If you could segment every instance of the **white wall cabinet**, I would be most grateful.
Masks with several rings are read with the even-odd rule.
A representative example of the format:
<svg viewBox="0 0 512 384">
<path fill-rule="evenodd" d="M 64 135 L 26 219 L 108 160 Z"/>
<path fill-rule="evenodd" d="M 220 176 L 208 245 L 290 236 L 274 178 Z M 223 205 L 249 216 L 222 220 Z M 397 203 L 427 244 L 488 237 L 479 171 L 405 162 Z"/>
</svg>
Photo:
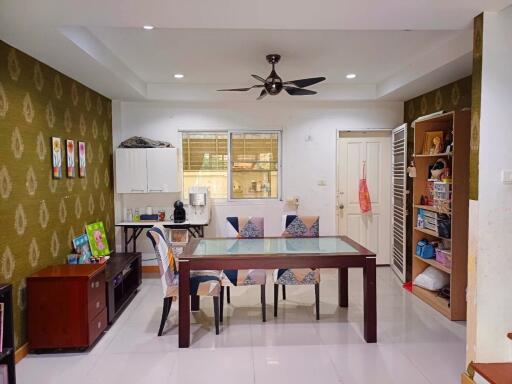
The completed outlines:
<svg viewBox="0 0 512 384">
<path fill-rule="evenodd" d="M 116 193 L 149 193 L 180 192 L 180 185 L 178 171 L 178 157 L 176 148 L 118 148 L 116 151 L 116 176 Z"/>
</svg>

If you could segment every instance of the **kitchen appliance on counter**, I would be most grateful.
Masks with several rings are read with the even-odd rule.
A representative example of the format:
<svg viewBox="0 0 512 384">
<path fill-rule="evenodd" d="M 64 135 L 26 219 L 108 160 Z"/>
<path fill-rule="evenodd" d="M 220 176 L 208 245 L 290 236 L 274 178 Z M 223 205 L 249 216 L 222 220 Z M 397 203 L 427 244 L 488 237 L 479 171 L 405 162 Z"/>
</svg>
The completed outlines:
<svg viewBox="0 0 512 384">
<path fill-rule="evenodd" d="M 210 210 L 211 212 L 210 202 L 208 196 L 208 188 L 206 187 L 194 186 L 189 188 L 189 205 L 186 207 L 187 211 L 187 216 L 190 223 L 209 223 L 210 219 Z"/>
<path fill-rule="evenodd" d="M 187 214 L 186 216 L 186 211 L 184 207 L 183 202 L 179 200 L 176 200 L 174 204 L 174 208 L 173 219 L 174 223 L 184 223 L 186 220 Z"/>
</svg>

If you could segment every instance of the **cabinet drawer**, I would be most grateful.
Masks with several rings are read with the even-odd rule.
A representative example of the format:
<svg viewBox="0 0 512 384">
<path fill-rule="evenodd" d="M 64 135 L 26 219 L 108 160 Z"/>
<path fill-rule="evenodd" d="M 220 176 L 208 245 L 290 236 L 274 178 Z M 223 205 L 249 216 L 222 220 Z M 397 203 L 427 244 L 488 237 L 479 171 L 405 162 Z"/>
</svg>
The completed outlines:
<svg viewBox="0 0 512 384">
<path fill-rule="evenodd" d="M 88 330 L 89 336 L 89 345 L 92 345 L 94 342 L 101 334 L 106 328 L 107 324 L 107 311 L 105 307 L 94 319 L 89 322 Z"/>
<path fill-rule="evenodd" d="M 88 318 L 91 319 L 95 317 L 106 305 L 106 299 L 105 276 L 104 272 L 97 275 L 93 278 L 88 281 Z"/>
</svg>

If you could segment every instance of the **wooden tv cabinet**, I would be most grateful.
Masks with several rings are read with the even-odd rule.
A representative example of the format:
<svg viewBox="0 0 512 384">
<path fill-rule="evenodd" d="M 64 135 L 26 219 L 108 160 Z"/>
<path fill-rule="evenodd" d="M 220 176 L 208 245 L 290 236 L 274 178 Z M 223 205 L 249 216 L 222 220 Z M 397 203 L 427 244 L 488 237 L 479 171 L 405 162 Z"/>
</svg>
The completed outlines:
<svg viewBox="0 0 512 384">
<path fill-rule="evenodd" d="M 113 253 L 107 263 L 106 274 L 106 289 L 107 301 L 108 323 L 112 324 L 135 296 L 142 281 L 141 252 L 136 252 L 132 253 Z"/>
</svg>

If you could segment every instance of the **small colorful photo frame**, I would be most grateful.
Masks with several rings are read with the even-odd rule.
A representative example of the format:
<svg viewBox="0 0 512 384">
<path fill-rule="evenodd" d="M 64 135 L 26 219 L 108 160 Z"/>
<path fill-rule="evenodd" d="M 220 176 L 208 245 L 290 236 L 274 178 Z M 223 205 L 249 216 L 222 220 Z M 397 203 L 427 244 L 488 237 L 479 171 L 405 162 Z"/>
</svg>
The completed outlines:
<svg viewBox="0 0 512 384">
<path fill-rule="evenodd" d="M 109 249 L 108 243 L 103 222 L 97 222 L 90 224 L 86 225 L 86 232 L 88 237 L 92 255 L 94 257 L 108 256 L 111 252 Z"/>
<path fill-rule="evenodd" d="M 443 153 L 444 149 L 444 131 L 431 131 L 429 132 L 425 132 L 424 140 L 423 153 L 425 155 L 434 155 Z"/>
<path fill-rule="evenodd" d="M 55 179 L 62 179 L 62 142 L 61 138 L 57 137 L 51 137 L 51 142 L 52 164 L 52 177 Z"/>
<path fill-rule="evenodd" d="M 66 142 L 66 173 L 68 178 L 75 178 L 76 176 L 75 159 L 75 142 L 76 141 L 67 139 Z"/>
<path fill-rule="evenodd" d="M 78 141 L 78 159 L 79 171 L 78 173 L 80 178 L 82 178 L 86 177 L 86 143 L 82 141 Z"/>
<path fill-rule="evenodd" d="M 87 234 L 83 234 L 73 239 L 73 246 L 75 250 L 75 251 L 78 255 L 78 264 L 85 264 L 89 262 L 89 258 L 91 257 L 91 253 L 89 241 Z"/>
</svg>

